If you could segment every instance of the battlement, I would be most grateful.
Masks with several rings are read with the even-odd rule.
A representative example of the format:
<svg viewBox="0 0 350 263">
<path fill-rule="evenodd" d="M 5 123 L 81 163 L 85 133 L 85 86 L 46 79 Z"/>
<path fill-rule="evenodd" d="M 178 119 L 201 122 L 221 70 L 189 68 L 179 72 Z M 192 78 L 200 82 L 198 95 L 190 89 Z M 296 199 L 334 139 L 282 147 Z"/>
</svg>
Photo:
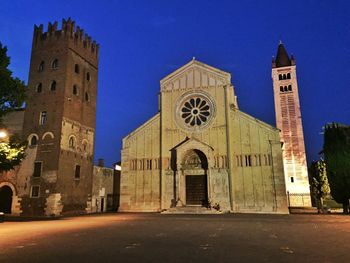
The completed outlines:
<svg viewBox="0 0 350 263">
<path fill-rule="evenodd" d="M 49 41 L 54 41 L 65 40 L 69 42 L 74 44 L 75 47 L 82 48 L 86 50 L 84 53 L 89 50 L 97 59 L 99 50 L 99 44 L 95 41 L 78 26 L 76 26 L 74 21 L 70 18 L 66 19 L 68 20 L 62 19 L 62 25 L 61 29 L 58 29 L 58 22 L 56 21 L 53 23 L 49 22 L 48 25 L 47 30 L 45 33 L 43 24 L 38 25 L 34 25 L 33 47 L 37 46 L 39 43 L 44 44 Z"/>
</svg>

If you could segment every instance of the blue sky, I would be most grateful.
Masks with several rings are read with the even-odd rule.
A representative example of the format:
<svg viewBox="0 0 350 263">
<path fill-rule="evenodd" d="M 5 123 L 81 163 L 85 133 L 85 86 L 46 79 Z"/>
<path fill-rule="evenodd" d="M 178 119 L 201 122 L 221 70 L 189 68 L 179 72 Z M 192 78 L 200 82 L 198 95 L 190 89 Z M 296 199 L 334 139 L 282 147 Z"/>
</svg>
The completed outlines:
<svg viewBox="0 0 350 263">
<path fill-rule="evenodd" d="M 130 0 L 124 1 L 14 1 L 3 0 L 0 6 L 0 41 L 8 47 L 8 53 L 11 57 L 11 68 L 15 75 L 27 82 L 29 69 L 33 25 L 43 23 L 46 29 L 48 22 L 70 17 L 100 44 L 100 52 L 95 159 L 104 158 L 109 165 L 120 159 L 121 141 L 123 137 L 151 117 L 157 112 L 157 96 L 160 79 L 186 63 L 194 57 L 198 60 L 231 73 L 238 99 L 240 109 L 270 124 L 275 125 L 272 83 L 271 78 L 271 58 L 276 52 L 278 43 L 281 38 L 289 54 L 294 54 L 297 62 L 297 73 L 308 161 L 317 159 L 323 144 L 322 125 L 332 121 L 350 124 L 350 0 L 303 0 L 285 1 L 281 0 L 213 1 L 206 0 L 196 1 L 134 1 Z"/>
</svg>

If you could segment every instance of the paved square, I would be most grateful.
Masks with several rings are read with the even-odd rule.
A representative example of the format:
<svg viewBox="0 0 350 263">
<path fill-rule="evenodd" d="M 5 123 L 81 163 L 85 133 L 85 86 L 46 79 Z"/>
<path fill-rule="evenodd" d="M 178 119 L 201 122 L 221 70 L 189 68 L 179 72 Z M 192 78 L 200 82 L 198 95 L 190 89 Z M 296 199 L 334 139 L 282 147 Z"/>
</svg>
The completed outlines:
<svg viewBox="0 0 350 263">
<path fill-rule="evenodd" d="M 23 222 L 7 222 L 0 224 L 0 262 L 303 262 L 350 262 L 350 217 L 339 215 L 257 215 L 237 214 L 215 215 L 186 215 L 132 214 L 120 213 L 116 214 L 93 215 L 67 218 L 58 220 Z"/>
</svg>

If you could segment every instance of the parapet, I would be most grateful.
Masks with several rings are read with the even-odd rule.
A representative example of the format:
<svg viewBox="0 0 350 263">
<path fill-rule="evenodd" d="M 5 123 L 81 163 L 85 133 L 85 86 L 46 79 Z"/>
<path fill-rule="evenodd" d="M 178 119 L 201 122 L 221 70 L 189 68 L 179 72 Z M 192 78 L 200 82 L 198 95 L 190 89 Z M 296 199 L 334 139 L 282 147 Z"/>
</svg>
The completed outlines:
<svg viewBox="0 0 350 263">
<path fill-rule="evenodd" d="M 33 44 L 33 48 L 37 47 L 39 43 L 41 43 L 41 47 L 45 45 L 46 42 L 59 41 L 66 41 L 71 44 L 77 49 L 83 50 L 84 54 L 90 53 L 89 57 L 91 56 L 98 60 L 99 49 L 99 45 L 87 34 L 80 27 L 75 25 L 75 21 L 70 18 L 66 19 L 68 20 L 62 19 L 62 25 L 61 29 L 58 29 L 58 23 L 56 20 L 54 23 L 48 22 L 47 32 L 45 32 L 42 23 L 38 26 L 34 24 Z"/>
</svg>

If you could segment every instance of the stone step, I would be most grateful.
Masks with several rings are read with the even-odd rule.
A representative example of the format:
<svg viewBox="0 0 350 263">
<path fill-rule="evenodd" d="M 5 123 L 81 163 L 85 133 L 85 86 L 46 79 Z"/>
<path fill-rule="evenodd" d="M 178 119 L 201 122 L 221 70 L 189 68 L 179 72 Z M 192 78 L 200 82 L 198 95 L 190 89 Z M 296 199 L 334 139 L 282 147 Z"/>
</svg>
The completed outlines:
<svg viewBox="0 0 350 263">
<path fill-rule="evenodd" d="M 209 209 L 205 207 L 199 206 L 180 206 L 182 207 L 178 207 L 170 208 L 160 213 L 165 214 L 220 214 L 223 212 L 213 209 Z"/>
</svg>

